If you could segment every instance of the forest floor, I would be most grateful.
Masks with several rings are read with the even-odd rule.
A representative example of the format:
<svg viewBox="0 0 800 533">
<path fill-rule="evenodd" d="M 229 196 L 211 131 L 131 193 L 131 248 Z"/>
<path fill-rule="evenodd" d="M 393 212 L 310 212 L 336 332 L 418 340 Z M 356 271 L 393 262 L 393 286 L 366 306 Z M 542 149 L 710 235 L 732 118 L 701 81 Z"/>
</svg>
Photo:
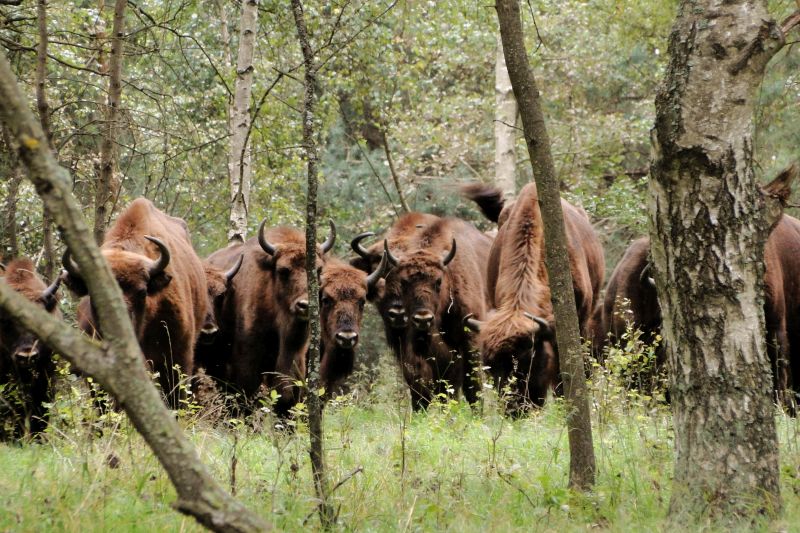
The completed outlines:
<svg viewBox="0 0 800 533">
<path fill-rule="evenodd" d="M 649 531 L 667 529 L 665 518 L 670 497 L 673 455 L 673 435 L 668 407 L 597 378 L 592 381 L 594 438 L 598 467 L 597 487 L 587 496 L 567 491 L 568 453 L 562 402 L 550 401 L 546 408 L 520 421 L 502 417 L 495 392 L 487 389 L 481 413 L 458 401 L 435 405 L 426 413 L 411 413 L 406 389 L 386 354 L 380 378 L 369 393 L 356 391 L 329 404 L 325 412 L 326 455 L 339 531 Z M 99 421 L 81 381 L 65 377 L 52 425 L 42 443 L 0 446 L 0 531 L 200 531 L 198 524 L 171 509 L 175 496 L 169 480 L 151 453 L 124 417 L 112 412 Z M 274 429 L 268 414 L 257 431 L 250 423 L 216 421 L 206 409 L 182 415 L 182 423 L 218 480 L 257 513 L 267 517 L 281 531 L 319 529 L 307 451 L 308 429 L 300 422 L 293 433 Z M 800 422 L 776 412 L 781 444 L 781 468 L 784 511 L 779 520 L 747 524 L 746 531 L 800 531 Z M 718 530 L 709 524 L 697 524 L 690 529 Z M 97 424 L 103 424 L 102 436 L 97 436 Z"/>
</svg>

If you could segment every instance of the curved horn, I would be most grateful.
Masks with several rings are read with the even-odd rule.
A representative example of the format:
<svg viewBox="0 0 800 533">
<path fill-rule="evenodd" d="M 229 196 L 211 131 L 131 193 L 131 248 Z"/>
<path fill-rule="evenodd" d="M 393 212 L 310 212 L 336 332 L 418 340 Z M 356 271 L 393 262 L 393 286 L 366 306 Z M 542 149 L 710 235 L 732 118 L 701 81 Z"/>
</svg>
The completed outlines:
<svg viewBox="0 0 800 533">
<path fill-rule="evenodd" d="M 650 272 L 652 268 L 652 264 L 648 261 L 645 267 L 640 274 L 639 279 L 640 283 L 643 284 L 647 283 L 649 285 L 654 288 L 656 287 L 654 278 L 651 276 L 649 276 L 649 272 Z"/>
<path fill-rule="evenodd" d="M 145 235 L 144 238 L 154 243 L 159 248 L 160 256 L 154 265 L 150 269 L 150 276 L 152 277 L 163 272 L 170 262 L 171 257 L 169 249 L 163 241 L 155 237 Z"/>
<path fill-rule="evenodd" d="M 243 262 L 243 253 L 239 255 L 239 256 L 235 264 L 227 271 L 224 274 L 226 280 L 226 284 L 229 284 L 236 275 L 241 267 Z"/>
<path fill-rule="evenodd" d="M 69 250 L 70 249 L 66 249 L 62 257 L 62 264 L 69 275 L 79 279 L 83 279 L 82 278 L 78 265 L 71 259 L 71 254 Z"/>
<path fill-rule="evenodd" d="M 0 263 L 0 271 L 6 271 L 6 265 L 1 262 Z"/>
<path fill-rule="evenodd" d="M 43 301 L 47 301 L 52 299 L 59 288 L 63 278 L 60 273 L 55 279 L 52 284 L 43 290 L 40 297 Z"/>
<path fill-rule="evenodd" d="M 368 290 L 371 290 L 379 280 L 383 277 L 388 266 L 388 255 L 386 251 L 382 255 L 381 260 L 376 270 L 369 274 L 366 279 L 367 286 Z"/>
<path fill-rule="evenodd" d="M 336 237 L 337 236 L 336 231 L 336 227 L 333 221 L 329 219 L 330 234 L 326 240 L 321 246 L 323 255 L 332 249 L 335 243 Z"/>
<path fill-rule="evenodd" d="M 358 235 L 352 240 L 350 244 L 353 251 L 361 257 L 366 259 L 370 259 L 370 255 L 364 247 L 360 244 L 363 239 L 376 235 L 374 232 L 367 231 L 362 233 Z"/>
<path fill-rule="evenodd" d="M 447 266 L 454 258 L 455 257 L 457 248 L 456 247 L 456 241 L 454 237 L 452 241 L 452 246 L 450 250 L 447 254 L 443 259 L 442 262 L 443 262 L 443 266 Z"/>
<path fill-rule="evenodd" d="M 392 266 L 396 266 L 399 264 L 399 260 L 394 256 L 392 254 L 388 246 L 388 240 L 384 238 L 384 251 L 386 254 L 389 262 Z"/>
<path fill-rule="evenodd" d="M 550 325 L 547 321 L 540 317 L 534 315 L 528 312 L 523 312 L 524 315 L 536 323 L 541 327 L 546 330 L 550 330 L 551 329 Z"/>
<path fill-rule="evenodd" d="M 260 245 L 264 252 L 271 256 L 275 254 L 277 248 L 269 242 L 264 235 L 264 229 L 266 222 L 265 218 L 260 224 L 258 230 L 258 241 Z"/>
<path fill-rule="evenodd" d="M 480 332 L 483 324 L 483 322 L 474 318 L 474 313 L 470 313 L 463 317 L 463 324 L 469 329 L 474 332 Z"/>
</svg>

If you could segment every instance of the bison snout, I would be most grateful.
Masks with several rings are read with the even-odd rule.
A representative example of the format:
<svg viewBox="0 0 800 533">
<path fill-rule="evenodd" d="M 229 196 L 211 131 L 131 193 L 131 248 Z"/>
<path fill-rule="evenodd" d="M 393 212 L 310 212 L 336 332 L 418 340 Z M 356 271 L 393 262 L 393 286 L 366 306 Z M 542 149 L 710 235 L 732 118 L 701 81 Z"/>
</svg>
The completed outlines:
<svg viewBox="0 0 800 533">
<path fill-rule="evenodd" d="M 404 328 L 407 321 L 407 317 L 404 308 L 401 306 L 394 306 L 387 310 L 388 319 L 392 327 L 397 328 Z"/>
<path fill-rule="evenodd" d="M 204 344 L 210 344 L 214 339 L 219 330 L 219 329 L 216 323 L 210 321 L 206 321 L 203 325 L 200 331 L 200 342 Z"/>
<path fill-rule="evenodd" d="M 306 320 L 309 318 L 309 303 L 307 299 L 302 299 L 295 302 L 294 308 L 294 312 L 297 316 L 299 318 Z"/>
<path fill-rule="evenodd" d="M 36 343 L 22 347 L 15 351 L 13 355 L 14 359 L 19 363 L 25 365 L 31 364 L 39 355 L 40 352 L 38 342 L 34 342 Z"/>
<path fill-rule="evenodd" d="M 358 333 L 352 330 L 343 330 L 345 331 L 340 331 L 335 334 L 335 337 L 337 345 L 343 348 L 351 348 L 355 347 L 358 342 L 359 337 Z"/>
<path fill-rule="evenodd" d="M 421 331 L 429 331 L 433 323 L 434 317 L 433 313 L 427 310 L 420 310 L 413 314 L 412 319 L 413 324 L 415 328 Z"/>
</svg>

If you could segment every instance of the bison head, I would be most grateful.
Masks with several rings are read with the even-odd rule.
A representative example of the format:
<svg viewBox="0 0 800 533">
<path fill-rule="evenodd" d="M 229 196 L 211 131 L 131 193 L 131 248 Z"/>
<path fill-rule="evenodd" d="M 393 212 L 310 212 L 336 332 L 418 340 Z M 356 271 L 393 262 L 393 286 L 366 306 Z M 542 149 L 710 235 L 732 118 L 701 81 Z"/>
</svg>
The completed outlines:
<svg viewBox="0 0 800 533">
<path fill-rule="evenodd" d="M 268 241 L 264 231 L 266 219 L 260 225 L 258 231 L 258 241 L 267 258 L 264 263 L 265 267 L 272 272 L 275 285 L 274 295 L 280 309 L 287 310 L 293 318 L 302 321 L 307 321 L 309 316 L 309 305 L 307 283 L 307 274 L 305 269 L 306 253 L 305 242 L 294 242 L 272 243 Z M 320 247 L 320 253 L 317 254 L 316 267 L 319 276 L 323 265 L 323 256 L 334 247 L 336 235 L 336 229 L 334 223 L 329 221 L 331 232 L 326 240 Z"/>
<path fill-rule="evenodd" d="M 446 311 L 450 300 L 447 271 L 447 267 L 454 258 L 456 253 L 456 240 L 453 238 L 451 248 L 442 255 L 426 250 L 418 250 L 413 252 L 401 261 L 392 255 L 387 246 L 387 253 L 390 264 L 396 266 L 392 272 L 396 278 L 399 285 L 404 310 L 409 313 L 412 326 L 419 332 L 429 332 L 435 328 L 436 318 Z"/>
<path fill-rule="evenodd" d="M 25 296 L 28 300 L 41 306 L 50 313 L 58 313 L 57 308 L 58 299 L 57 292 L 63 278 L 58 275 L 51 285 L 46 286 L 35 272 L 33 263 L 26 259 L 19 259 L 11 262 L 7 267 L 4 280 L 15 290 Z M 49 350 L 31 333 L 19 327 L 7 316 L 0 314 L 0 349 L 7 354 L 18 367 L 30 367 L 42 357 L 49 357 Z"/>
<path fill-rule="evenodd" d="M 359 341 L 359 332 L 365 303 L 369 295 L 376 290 L 376 286 L 383 275 L 388 262 L 385 254 L 377 269 L 369 275 L 358 269 L 343 263 L 334 263 L 325 266 L 322 273 L 320 287 L 320 316 L 322 327 L 322 337 L 325 344 L 330 346 L 334 345 L 346 349 L 353 349 Z"/>
<path fill-rule="evenodd" d="M 158 258 L 154 260 L 143 254 L 114 248 L 101 250 L 122 292 L 135 331 L 140 338 L 144 326 L 148 299 L 156 296 L 170 284 L 172 277 L 166 269 L 170 261 L 170 251 L 164 242 L 152 236 L 143 237 L 155 245 L 159 252 Z M 64 254 L 62 261 L 67 273 L 66 282 L 69 287 L 80 296 L 86 295 L 88 291 L 78 265 L 72 261 L 69 249 Z M 91 323 L 96 323 L 95 316 L 88 317 Z M 92 308 L 92 315 L 96 314 Z"/>
<path fill-rule="evenodd" d="M 548 352 L 555 343 L 555 332 L 551 324 L 544 319 L 527 312 L 507 312 L 501 311 L 495 313 L 484 322 L 476 320 L 469 314 L 464 319 L 465 325 L 473 331 L 479 333 L 478 342 L 481 347 L 483 362 L 492 368 L 492 373 L 509 373 L 513 367 L 530 360 L 535 354 Z"/>
<path fill-rule="evenodd" d="M 234 278 L 241 267 L 243 260 L 243 254 L 241 254 L 233 266 L 228 271 L 223 271 L 207 262 L 203 264 L 206 277 L 208 294 L 208 303 L 206 315 L 200 333 L 199 342 L 206 344 L 212 343 L 216 337 L 219 330 L 219 326 L 217 317 L 221 316 L 225 295 L 230 287 Z"/>
</svg>

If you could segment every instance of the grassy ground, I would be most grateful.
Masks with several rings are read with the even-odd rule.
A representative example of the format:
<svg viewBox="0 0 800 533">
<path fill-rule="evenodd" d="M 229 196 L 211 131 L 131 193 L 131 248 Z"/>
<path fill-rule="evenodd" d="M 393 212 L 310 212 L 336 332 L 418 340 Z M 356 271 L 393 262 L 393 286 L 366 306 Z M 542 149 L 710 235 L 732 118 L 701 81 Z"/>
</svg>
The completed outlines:
<svg viewBox="0 0 800 533">
<path fill-rule="evenodd" d="M 671 421 L 666 409 L 601 380 L 593 384 L 595 444 L 599 475 L 596 489 L 586 497 L 566 491 L 568 455 L 562 405 L 556 401 L 525 420 L 510 421 L 499 414 L 495 393 L 487 391 L 482 414 L 472 412 L 463 402 L 438 405 L 426 414 L 410 414 L 405 390 L 392 367 L 387 365 L 380 382 L 370 394 L 356 393 L 328 406 L 325 419 L 327 462 L 332 484 L 340 483 L 332 496 L 338 513 L 338 529 L 364 531 L 649 531 L 666 528 L 664 519 L 669 501 L 673 452 Z M 0 531 L 198 531 L 197 524 L 170 509 L 175 495 L 166 476 L 142 441 L 121 416 L 109 415 L 102 438 L 95 435 L 89 399 L 77 381 L 65 381 L 55 420 L 43 444 L 0 445 Z M 268 422 L 259 432 L 243 424 L 214 424 L 207 413 L 184 417 L 183 424 L 217 478 L 251 508 L 270 519 L 279 530 L 297 531 L 319 528 L 306 451 L 307 430 L 301 423 L 292 435 L 272 429 Z M 747 526 L 748 531 L 800 531 L 800 423 L 778 413 L 785 511 L 780 521 Z"/>
</svg>

